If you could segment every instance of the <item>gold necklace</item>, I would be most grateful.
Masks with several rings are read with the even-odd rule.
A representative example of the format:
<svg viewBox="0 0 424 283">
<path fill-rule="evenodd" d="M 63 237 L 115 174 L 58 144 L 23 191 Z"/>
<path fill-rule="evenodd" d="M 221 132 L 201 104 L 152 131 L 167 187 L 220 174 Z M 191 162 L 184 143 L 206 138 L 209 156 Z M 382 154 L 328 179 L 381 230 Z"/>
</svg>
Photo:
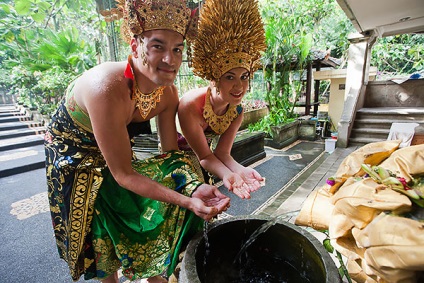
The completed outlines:
<svg viewBox="0 0 424 283">
<path fill-rule="evenodd" d="M 133 99 L 135 99 L 136 103 L 136 107 L 138 108 L 140 113 L 144 120 L 147 116 L 148 116 L 152 109 L 155 109 L 158 102 L 159 104 L 160 101 L 160 97 L 163 93 L 165 86 L 161 86 L 159 87 L 151 93 L 149 94 L 145 94 L 140 91 L 138 87 L 135 78 L 134 80 L 134 84 Z"/>
<path fill-rule="evenodd" d="M 211 93 L 211 89 L 208 88 L 205 100 L 205 104 L 203 112 L 203 116 L 205 120 L 210 127 L 216 134 L 220 135 L 224 133 L 228 128 L 233 120 L 238 117 L 239 113 L 237 111 L 237 105 L 230 105 L 225 114 L 220 116 L 215 114 L 212 107 L 210 100 Z"/>
<path fill-rule="evenodd" d="M 161 86 L 149 94 L 145 94 L 140 91 L 138 87 L 133 68 L 132 61 L 132 55 L 128 55 L 128 63 L 127 68 L 125 71 L 125 77 L 130 79 L 134 81 L 133 91 L 131 99 L 136 101 L 136 108 L 138 108 L 141 115 L 145 120 L 153 108 L 155 110 L 156 104 L 160 102 L 160 97 L 163 93 L 165 86 Z"/>
</svg>

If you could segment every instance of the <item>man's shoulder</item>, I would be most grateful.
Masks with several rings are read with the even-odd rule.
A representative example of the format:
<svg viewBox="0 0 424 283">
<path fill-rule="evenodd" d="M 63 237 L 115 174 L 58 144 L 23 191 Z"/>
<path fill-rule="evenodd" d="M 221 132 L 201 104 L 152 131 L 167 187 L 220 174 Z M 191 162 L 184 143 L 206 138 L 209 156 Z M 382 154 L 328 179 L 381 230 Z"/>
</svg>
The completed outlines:
<svg viewBox="0 0 424 283">
<path fill-rule="evenodd" d="M 123 87 L 127 88 L 128 83 L 126 78 L 124 76 L 124 68 L 121 62 L 105 62 L 94 67 L 87 71 L 77 79 L 76 86 L 79 91 L 85 91 L 97 93 L 110 93 L 123 91 L 122 90 Z"/>
</svg>

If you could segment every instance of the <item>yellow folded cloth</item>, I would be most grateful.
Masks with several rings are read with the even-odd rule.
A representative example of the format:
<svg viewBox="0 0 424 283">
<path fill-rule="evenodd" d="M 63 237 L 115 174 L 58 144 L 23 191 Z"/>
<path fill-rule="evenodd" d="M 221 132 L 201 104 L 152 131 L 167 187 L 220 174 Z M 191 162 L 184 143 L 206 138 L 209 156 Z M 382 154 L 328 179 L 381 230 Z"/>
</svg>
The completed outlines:
<svg viewBox="0 0 424 283">
<path fill-rule="evenodd" d="M 402 217 L 381 213 L 370 223 L 363 229 L 353 229 L 352 233 L 359 247 L 365 248 L 364 258 L 364 262 L 374 274 L 378 276 L 383 280 L 394 283 L 403 282 L 416 282 L 417 271 L 424 271 L 424 223 Z"/>
<path fill-rule="evenodd" d="M 362 259 L 365 252 L 364 248 L 358 246 L 355 239 L 352 234 L 352 229 L 362 229 L 368 225 L 377 215 L 384 211 L 407 212 L 411 207 L 411 202 L 408 197 L 390 189 L 383 185 L 377 183 L 371 179 L 367 178 L 347 185 L 343 185 L 337 193 L 329 199 L 334 206 L 329 225 L 329 235 L 334 248 L 350 260 L 355 260 Z"/>
<path fill-rule="evenodd" d="M 399 213 L 408 212 L 411 208 L 411 202 L 409 198 L 402 194 L 388 188 L 385 185 L 379 184 L 370 178 L 366 178 L 346 186 L 347 185 L 342 186 L 339 191 L 335 195 L 331 197 L 331 201 L 341 214 L 345 215 L 354 226 L 362 229 L 378 215 L 383 211 L 393 211 Z"/>
<path fill-rule="evenodd" d="M 408 181 L 424 174 L 424 145 L 417 145 L 398 149 L 400 141 L 385 141 L 385 142 L 369 144 L 354 152 L 346 158 L 339 167 L 335 176 L 336 184 L 332 186 L 326 185 L 311 193 L 302 207 L 296 219 L 294 224 L 308 226 L 318 230 L 328 230 L 332 246 L 347 259 L 347 268 L 352 279 L 359 283 L 408 283 L 417 282 L 417 274 L 424 271 L 424 218 L 420 221 L 393 215 L 401 215 L 413 208 L 411 200 L 405 195 L 395 191 L 383 184 L 378 183 L 370 178 L 359 179 L 364 173 L 361 168 L 361 164 L 378 165 L 403 178 Z"/>
<path fill-rule="evenodd" d="M 410 181 L 414 175 L 424 174 L 424 144 L 407 147 L 400 149 L 392 153 L 385 161 L 380 164 L 380 166 L 388 170 L 392 171 L 397 177 L 401 177 L 405 178 L 406 182 Z"/>
<path fill-rule="evenodd" d="M 301 226 L 306 226 L 314 228 L 316 230 L 328 230 L 329 225 L 331 218 L 332 212 L 334 207 L 330 200 L 331 195 L 326 187 L 324 187 L 319 189 L 312 192 L 308 197 L 304 203 L 298 215 L 295 220 L 295 224 Z"/>
<path fill-rule="evenodd" d="M 362 176 L 366 174 L 361 168 L 361 164 L 367 164 L 372 166 L 380 164 L 384 160 L 390 156 L 397 148 L 398 150 L 401 140 L 390 140 L 388 141 L 376 142 L 367 144 L 348 155 L 342 162 L 339 167 L 334 177 L 336 182 L 331 188 L 330 191 L 331 193 L 335 193 L 346 180 L 348 178 L 352 176 Z"/>
</svg>

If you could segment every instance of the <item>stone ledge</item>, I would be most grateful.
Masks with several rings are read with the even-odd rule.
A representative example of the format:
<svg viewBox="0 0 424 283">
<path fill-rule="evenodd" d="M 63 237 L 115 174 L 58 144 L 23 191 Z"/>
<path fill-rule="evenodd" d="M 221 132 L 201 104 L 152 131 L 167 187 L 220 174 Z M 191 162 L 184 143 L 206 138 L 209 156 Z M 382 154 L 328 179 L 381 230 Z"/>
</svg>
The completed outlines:
<svg viewBox="0 0 424 283">
<path fill-rule="evenodd" d="M 253 163 L 266 157 L 266 154 L 264 149 L 265 143 L 265 134 L 262 132 L 252 132 L 242 131 L 237 134 L 231 152 L 231 156 L 238 162 L 243 166 L 247 166 Z"/>
</svg>

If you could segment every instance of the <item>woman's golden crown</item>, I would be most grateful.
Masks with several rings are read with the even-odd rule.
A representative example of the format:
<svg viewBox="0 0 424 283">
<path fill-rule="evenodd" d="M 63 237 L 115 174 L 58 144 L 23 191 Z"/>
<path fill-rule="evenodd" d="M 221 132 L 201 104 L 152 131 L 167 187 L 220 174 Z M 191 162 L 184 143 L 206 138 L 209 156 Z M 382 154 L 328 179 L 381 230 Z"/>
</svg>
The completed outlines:
<svg viewBox="0 0 424 283">
<path fill-rule="evenodd" d="M 199 23 L 198 33 L 194 42 L 192 64 L 194 73 L 200 77 L 209 80 L 218 80 L 225 73 L 234 68 L 241 67 L 247 69 L 252 74 L 259 67 L 261 54 L 266 48 L 265 38 L 263 25 L 259 10 L 258 4 L 256 0 L 207 0 L 202 8 Z"/>
</svg>

